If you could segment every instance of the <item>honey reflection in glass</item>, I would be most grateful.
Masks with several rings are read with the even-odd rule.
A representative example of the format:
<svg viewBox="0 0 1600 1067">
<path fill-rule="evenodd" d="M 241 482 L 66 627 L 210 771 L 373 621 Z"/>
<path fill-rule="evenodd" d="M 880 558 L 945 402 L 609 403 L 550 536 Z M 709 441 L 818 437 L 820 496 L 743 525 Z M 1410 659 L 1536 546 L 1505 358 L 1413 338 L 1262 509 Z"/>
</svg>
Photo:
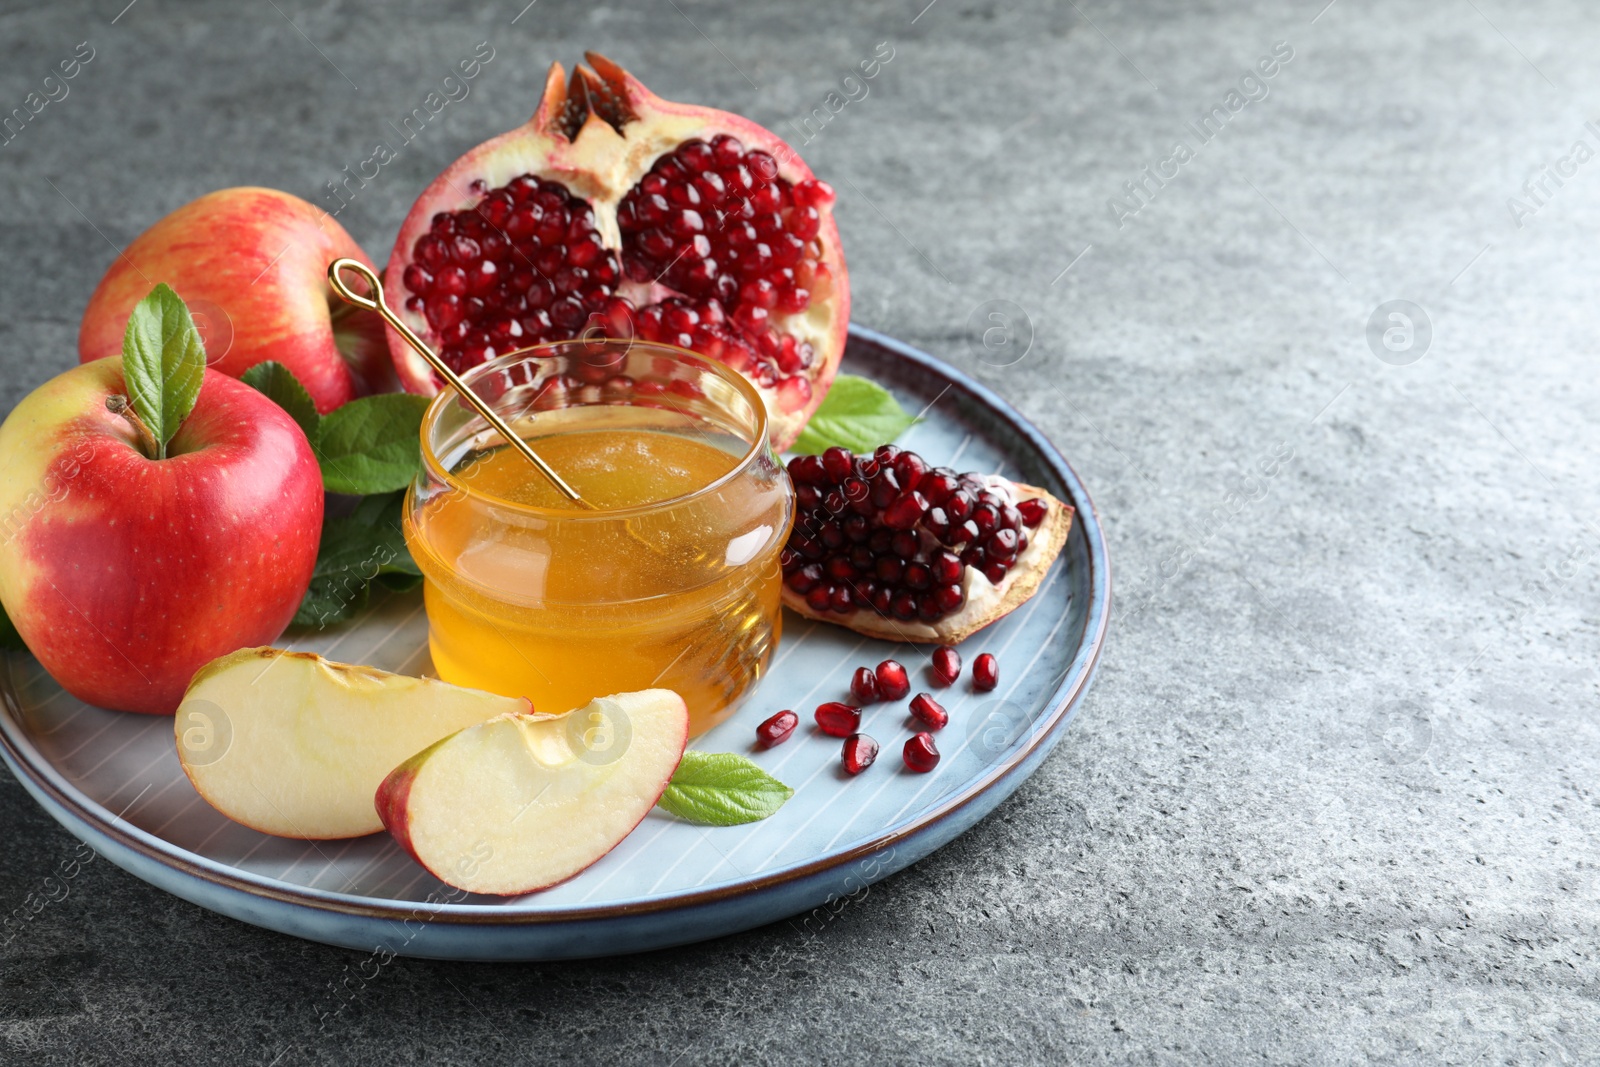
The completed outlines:
<svg viewBox="0 0 1600 1067">
<path fill-rule="evenodd" d="M 442 396 L 430 409 L 423 428 L 425 469 L 408 495 L 405 537 L 422 571 L 433 665 L 445 681 L 530 698 L 538 710 L 560 713 L 610 693 L 665 686 L 685 697 L 695 735 L 730 716 L 765 671 L 781 629 L 779 553 L 793 520 L 792 487 L 766 442 L 767 422 L 761 398 L 737 373 L 684 351 L 637 342 L 567 342 L 499 357 L 464 378 L 593 508 L 577 508 L 455 396 Z"/>
</svg>

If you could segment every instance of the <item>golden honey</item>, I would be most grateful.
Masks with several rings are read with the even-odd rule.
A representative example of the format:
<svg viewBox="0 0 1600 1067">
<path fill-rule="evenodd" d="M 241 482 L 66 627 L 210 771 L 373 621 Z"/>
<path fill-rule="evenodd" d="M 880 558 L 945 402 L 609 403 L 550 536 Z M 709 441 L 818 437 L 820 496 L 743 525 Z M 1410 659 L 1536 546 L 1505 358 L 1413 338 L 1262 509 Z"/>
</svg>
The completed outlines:
<svg viewBox="0 0 1600 1067">
<path fill-rule="evenodd" d="M 688 420 L 677 410 L 613 405 L 569 408 L 540 414 L 524 437 L 590 508 L 576 508 L 519 453 L 504 445 L 466 452 L 440 467 L 446 476 L 413 489 L 405 523 L 408 544 L 422 571 L 433 662 L 440 677 L 453 683 L 529 698 L 539 711 L 563 712 L 606 694 L 658 687 L 678 691 L 690 708 L 692 733 L 699 734 L 729 716 L 763 673 L 779 638 L 781 573 L 777 558 L 792 520 L 791 489 L 764 442 L 757 448 L 724 427 Z"/>
</svg>

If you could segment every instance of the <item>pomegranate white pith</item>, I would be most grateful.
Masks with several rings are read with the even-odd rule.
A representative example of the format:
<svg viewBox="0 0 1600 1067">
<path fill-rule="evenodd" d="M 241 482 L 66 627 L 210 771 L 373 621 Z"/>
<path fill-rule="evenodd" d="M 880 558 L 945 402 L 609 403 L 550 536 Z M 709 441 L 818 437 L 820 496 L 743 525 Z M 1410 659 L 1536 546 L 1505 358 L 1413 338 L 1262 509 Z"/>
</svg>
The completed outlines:
<svg viewBox="0 0 1600 1067">
<path fill-rule="evenodd" d="M 798 517 L 783 556 L 785 605 L 798 613 L 886 640 L 955 645 L 1029 600 L 1065 544 L 1074 510 L 1042 489 L 995 477 L 928 467 L 921 458 L 892 446 L 883 446 L 872 456 L 854 456 L 842 449 L 792 459 L 788 468 L 797 488 Z"/>
<path fill-rule="evenodd" d="M 688 348 L 736 367 L 755 383 L 767 404 L 775 448 L 793 442 L 830 387 L 844 348 L 849 312 L 847 273 L 831 208 L 833 193 L 780 138 L 747 119 L 715 109 L 665 102 L 612 62 L 591 52 L 569 79 L 559 64 L 552 66 L 540 106 L 528 124 L 486 142 L 453 163 L 418 199 L 397 238 L 385 281 L 403 303 L 400 315 L 457 370 L 532 344 L 581 336 L 635 336 Z M 391 330 L 389 341 L 398 376 L 408 390 L 428 395 L 438 390 L 432 370 Z"/>
</svg>

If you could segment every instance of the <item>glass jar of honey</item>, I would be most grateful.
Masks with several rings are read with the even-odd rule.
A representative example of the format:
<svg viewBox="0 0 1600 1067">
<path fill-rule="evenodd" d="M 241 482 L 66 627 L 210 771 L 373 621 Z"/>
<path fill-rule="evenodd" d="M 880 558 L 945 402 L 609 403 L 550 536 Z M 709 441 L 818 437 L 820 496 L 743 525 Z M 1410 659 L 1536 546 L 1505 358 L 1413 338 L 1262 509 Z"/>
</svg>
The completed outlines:
<svg viewBox="0 0 1600 1067">
<path fill-rule="evenodd" d="M 422 571 L 432 659 L 441 679 L 531 700 L 538 711 L 563 712 L 606 694 L 656 687 L 674 689 L 690 706 L 692 734 L 703 732 L 732 714 L 763 675 L 781 633 L 779 554 L 794 518 L 793 488 L 768 443 L 767 413 L 761 397 L 739 373 L 687 351 L 643 342 L 586 340 L 546 345 L 497 357 L 463 375 L 466 381 L 583 499 L 574 504 L 453 392 L 436 398 L 422 425 L 424 469 L 407 494 L 406 543 Z"/>
</svg>

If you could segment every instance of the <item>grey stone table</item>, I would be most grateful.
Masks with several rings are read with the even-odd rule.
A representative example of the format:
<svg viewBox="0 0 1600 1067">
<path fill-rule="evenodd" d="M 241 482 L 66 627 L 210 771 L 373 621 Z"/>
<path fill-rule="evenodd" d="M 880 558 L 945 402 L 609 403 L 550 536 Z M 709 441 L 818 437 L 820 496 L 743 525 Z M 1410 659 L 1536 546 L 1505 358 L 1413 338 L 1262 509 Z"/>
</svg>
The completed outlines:
<svg viewBox="0 0 1600 1067">
<path fill-rule="evenodd" d="M 669 97 L 721 102 L 787 132 L 837 188 L 859 321 L 941 354 L 991 383 L 1052 435 L 1096 494 L 1116 569 L 1118 607 L 1098 684 L 1066 739 L 1039 773 L 990 819 L 938 854 L 877 886 L 813 937 L 790 924 L 648 956 L 541 967 L 394 962 L 323 1033 L 316 1018 L 359 957 L 206 914 L 99 861 L 0 951 L 0 1062 L 24 1064 L 749 1063 L 1273 1062 L 1595 1062 L 1600 902 L 1596 452 L 1600 193 L 1600 23 L 1585 3 L 1306 1 L 1252 5 L 962 0 L 785 4 L 657 0 L 635 7 L 550 0 L 358 5 L 333 1 L 12 3 L 0 15 L 0 111 L 10 111 L 85 39 L 95 58 L 0 154 L 0 396 L 6 407 L 74 360 L 78 316 L 113 251 L 180 203 L 223 185 L 266 184 L 316 200 L 482 40 L 497 51 L 468 98 L 447 108 L 340 216 L 380 259 L 414 194 L 451 158 L 530 114 L 547 63 L 605 50 Z M 8 912 L 38 889 L 74 842 L 6 778 L 0 902 Z M 807 134 L 796 129 L 881 41 L 894 52 L 868 93 Z M 997 353 L 981 343 L 987 301 L 1008 301 L 1014 347 Z"/>
</svg>

